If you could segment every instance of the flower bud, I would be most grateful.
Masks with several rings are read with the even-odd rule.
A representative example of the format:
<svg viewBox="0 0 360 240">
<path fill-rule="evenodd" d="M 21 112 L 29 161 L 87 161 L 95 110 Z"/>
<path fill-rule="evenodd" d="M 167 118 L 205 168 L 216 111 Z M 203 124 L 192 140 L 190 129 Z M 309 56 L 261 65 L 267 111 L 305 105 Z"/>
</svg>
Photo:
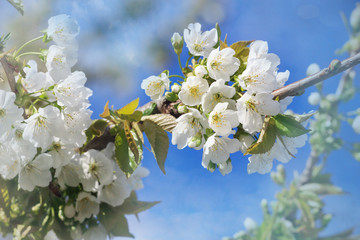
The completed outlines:
<svg viewBox="0 0 360 240">
<path fill-rule="evenodd" d="M 356 8 L 353 10 L 350 16 L 350 24 L 354 32 L 356 32 L 360 30 L 360 4 L 357 4 Z"/>
<path fill-rule="evenodd" d="M 309 95 L 308 100 L 309 104 L 313 105 L 314 106 L 318 105 L 320 103 L 321 99 L 321 97 L 319 93 L 317 92 L 313 92 Z"/>
<path fill-rule="evenodd" d="M 309 76 L 314 74 L 320 71 L 320 66 L 318 64 L 314 63 L 313 63 L 309 65 L 306 71 L 306 74 Z"/>
<path fill-rule="evenodd" d="M 64 211 L 64 215 L 68 218 L 72 218 L 74 217 L 76 213 L 75 208 L 73 204 L 67 204 L 66 206 L 65 204 Z"/>
<path fill-rule="evenodd" d="M 360 115 L 356 116 L 352 124 L 352 126 L 355 132 L 359 134 L 360 134 Z"/>
<path fill-rule="evenodd" d="M 172 92 L 167 92 L 165 95 L 166 100 L 170 101 L 171 102 L 176 102 L 174 101 L 178 100 L 178 95 L 176 93 Z"/>
<path fill-rule="evenodd" d="M 201 132 L 198 132 L 191 140 L 191 141 L 188 146 L 191 148 L 195 148 L 200 146 L 202 143 L 202 136 Z"/>
<path fill-rule="evenodd" d="M 171 42 L 174 49 L 175 53 L 179 55 L 180 54 L 181 54 L 183 46 L 184 40 L 183 42 L 183 38 L 179 33 L 175 32 L 171 38 Z"/>
<path fill-rule="evenodd" d="M 245 227 L 248 231 L 255 230 L 257 226 L 257 223 L 251 218 L 247 217 L 244 221 L 244 225 Z"/>
<path fill-rule="evenodd" d="M 175 93 L 179 93 L 181 89 L 181 88 L 178 84 L 174 84 L 173 86 L 172 84 L 171 91 Z"/>
<path fill-rule="evenodd" d="M 195 74 L 196 76 L 201 78 L 208 73 L 205 67 L 206 66 L 200 65 L 196 67 L 195 70 Z"/>
<path fill-rule="evenodd" d="M 177 109 L 180 114 L 184 114 L 188 112 L 188 111 L 187 107 L 183 104 L 179 104 L 177 108 Z"/>
</svg>

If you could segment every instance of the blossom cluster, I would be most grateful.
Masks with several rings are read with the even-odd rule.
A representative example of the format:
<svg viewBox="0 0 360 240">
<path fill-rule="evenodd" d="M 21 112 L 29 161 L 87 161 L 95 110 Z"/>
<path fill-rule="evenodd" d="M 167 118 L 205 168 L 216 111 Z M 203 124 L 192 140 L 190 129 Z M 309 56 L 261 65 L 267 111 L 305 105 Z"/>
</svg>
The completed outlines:
<svg viewBox="0 0 360 240">
<path fill-rule="evenodd" d="M 63 193 L 70 188 L 75 188 L 76 195 L 64 196 L 63 216 L 81 224 L 86 219 L 98 214 L 100 203 L 104 202 L 113 207 L 121 205 L 131 192 L 143 187 L 141 179 L 149 173 L 147 169 L 139 166 L 131 177 L 127 178 L 114 161 L 114 143 L 109 143 L 105 150 L 99 151 L 93 149 L 81 154 L 78 149 L 87 141 L 85 131 L 92 123 L 91 116 L 92 112 L 89 108 L 89 98 L 92 94 L 91 90 L 85 86 L 87 78 L 83 72 L 70 70 L 77 62 L 78 45 L 76 38 L 79 32 L 79 26 L 75 20 L 66 15 L 59 15 L 49 19 L 45 38 L 52 40 L 55 44 L 48 47 L 44 62 L 46 72 L 39 71 L 36 61 L 30 60 L 24 69 L 24 74 L 17 76 L 16 81 L 18 91 L 15 93 L 11 91 L 9 85 L 2 85 L 0 92 L 0 174 L 5 180 L 17 179 L 19 188 L 28 191 L 33 191 L 37 187 L 48 187 L 50 182 L 59 186 Z M 82 238 L 79 233 L 75 239 Z M 106 233 L 102 238 L 106 240 Z"/>
<path fill-rule="evenodd" d="M 177 125 L 172 132 L 172 143 L 181 149 L 187 146 L 196 150 L 203 149 L 202 166 L 213 172 L 217 166 L 223 175 L 231 172 L 232 168 L 230 154 L 240 151 L 245 154 L 250 146 L 257 140 L 264 125 L 265 118 L 284 113 L 287 107 L 292 101 L 292 96 L 281 100 L 275 98 L 272 92 L 283 86 L 289 77 L 289 71 L 278 72 L 279 58 L 276 54 L 268 53 L 268 43 L 263 41 L 238 42 L 230 46 L 220 40 L 220 31 L 216 28 L 203 32 L 199 23 L 189 24 L 182 37 L 176 32 L 171 39 L 175 51 L 179 56 L 182 51 L 184 40 L 189 51 L 192 64 L 180 69 L 184 75 L 181 80 L 173 84 L 170 92 L 166 93 L 166 99 L 173 101 L 178 99 L 182 102 L 176 106 L 181 115 L 177 120 Z M 254 172 L 265 173 L 270 171 L 274 159 L 284 162 L 289 161 L 297 152 L 296 148 L 303 146 L 307 135 L 302 135 L 298 137 L 278 137 L 270 150 L 260 154 L 254 154 L 249 157 L 248 173 Z M 141 86 L 152 100 L 159 101 L 166 90 L 170 88 L 170 78 L 178 75 L 170 76 L 165 71 L 158 76 L 152 76 L 144 80 Z"/>
</svg>

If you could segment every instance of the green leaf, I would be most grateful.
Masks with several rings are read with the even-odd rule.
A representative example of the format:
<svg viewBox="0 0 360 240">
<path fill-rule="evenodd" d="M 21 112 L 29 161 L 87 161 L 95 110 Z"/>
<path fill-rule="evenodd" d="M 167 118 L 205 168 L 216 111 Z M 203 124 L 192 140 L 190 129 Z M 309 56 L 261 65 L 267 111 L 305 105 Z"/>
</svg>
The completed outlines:
<svg viewBox="0 0 360 240">
<path fill-rule="evenodd" d="M 217 43 L 214 45 L 214 48 L 218 48 L 220 46 L 221 42 L 221 31 L 220 27 L 218 23 L 216 23 L 215 27 L 217 31 L 218 39 Z"/>
<path fill-rule="evenodd" d="M 127 121 L 125 121 L 124 124 L 124 128 L 125 134 L 128 144 L 129 148 L 133 154 L 135 162 L 138 164 L 140 163 L 140 159 L 139 152 L 136 141 L 135 140 L 132 133 L 131 134 L 130 123 Z"/>
<path fill-rule="evenodd" d="M 144 114 L 140 111 L 136 111 L 131 114 L 123 114 L 117 115 L 123 120 L 127 120 L 132 122 L 136 122 L 140 121 L 140 120 L 143 115 Z"/>
<path fill-rule="evenodd" d="M 249 148 L 248 149 L 244 155 L 251 154 L 262 154 L 267 152 L 270 151 L 273 146 L 275 142 L 277 133 L 277 129 L 274 122 L 272 118 L 266 117 L 268 118 L 265 118 L 263 126 L 259 137 L 256 143 L 255 143 Z"/>
<path fill-rule="evenodd" d="M 133 173 L 137 166 L 138 165 L 134 162 L 130 161 L 129 154 L 129 147 L 127 139 L 125 134 L 125 130 L 123 129 L 119 129 L 117 134 L 115 138 L 115 159 L 117 163 L 120 168 L 126 175 L 128 177 Z"/>
<path fill-rule="evenodd" d="M 21 13 L 21 15 L 24 15 L 24 12 L 22 0 L 7 0 L 17 11 Z"/>
<path fill-rule="evenodd" d="M 108 233 L 110 233 L 115 236 L 119 236 L 130 237 L 134 238 L 134 236 L 129 232 L 129 228 L 127 220 L 124 215 L 118 211 L 117 211 L 112 207 L 106 204 L 101 204 L 100 207 L 100 213 L 97 215 L 99 220 L 104 227 Z"/>
<path fill-rule="evenodd" d="M 156 124 L 162 128 L 164 130 L 169 132 L 173 132 L 172 131 L 176 126 L 177 125 L 176 118 L 169 114 L 156 114 L 148 116 L 144 116 L 140 119 L 143 121 L 150 121 Z"/>
<path fill-rule="evenodd" d="M 297 137 L 301 135 L 305 134 L 309 132 L 309 130 L 305 129 L 302 125 L 291 116 L 289 115 L 278 114 L 278 115 L 271 117 L 273 118 L 279 134 L 283 136 L 290 137 Z"/>
<path fill-rule="evenodd" d="M 110 101 L 107 101 L 105 107 L 104 105 L 104 110 L 102 114 L 100 114 L 100 117 L 105 118 L 109 117 L 110 115 L 110 111 L 108 106 L 109 102 Z"/>
<path fill-rule="evenodd" d="M 163 130 L 161 126 L 158 125 L 152 121 L 148 120 L 144 120 L 144 131 L 150 143 L 152 151 L 159 167 L 164 174 L 166 174 L 165 169 L 165 163 L 169 146 L 169 141 L 167 133 Z"/>
<path fill-rule="evenodd" d="M 150 107 L 144 110 L 143 115 L 144 116 L 151 115 L 156 107 L 157 107 L 157 104 L 156 103 L 152 103 Z"/>
<path fill-rule="evenodd" d="M 254 42 L 252 40 L 250 41 L 239 41 L 230 45 L 230 49 L 231 47 L 235 52 L 234 58 L 235 57 L 239 59 L 244 62 L 247 62 L 247 60 L 249 53 L 249 48 L 247 47 L 250 43 Z"/>
<path fill-rule="evenodd" d="M 141 130 L 138 122 L 134 122 L 130 124 L 132 125 L 132 127 L 135 131 L 138 137 L 142 144 L 144 144 L 144 140 L 142 131 Z"/>
<path fill-rule="evenodd" d="M 324 184 L 320 183 L 310 183 L 303 185 L 300 187 L 299 188 L 300 191 L 308 191 L 313 192 L 319 195 L 334 195 L 343 194 L 343 193 L 342 189 L 331 184 L 325 183 Z"/>
<path fill-rule="evenodd" d="M 299 209 L 301 210 L 302 216 L 306 222 L 306 224 L 312 228 L 313 228 L 315 223 L 314 222 L 314 217 L 309 206 L 304 200 L 300 199 L 295 199 L 295 201 Z"/>
<path fill-rule="evenodd" d="M 0 207 L 4 212 L 7 218 L 10 218 L 10 198 L 9 193 L 5 180 L 3 180 L 0 176 Z"/>
<path fill-rule="evenodd" d="M 321 237 L 317 239 L 322 240 L 341 240 L 354 239 L 352 240 L 358 239 L 358 237 L 350 238 L 349 238 L 352 234 L 354 232 L 355 228 L 351 228 L 346 230 L 331 236 L 325 237 Z"/>
<path fill-rule="evenodd" d="M 124 202 L 123 204 L 116 208 L 116 211 L 123 214 L 137 214 L 151 208 L 152 207 L 161 202 L 159 201 L 150 202 L 138 201 L 137 196 L 135 191 L 132 191 L 130 195 Z"/>
</svg>

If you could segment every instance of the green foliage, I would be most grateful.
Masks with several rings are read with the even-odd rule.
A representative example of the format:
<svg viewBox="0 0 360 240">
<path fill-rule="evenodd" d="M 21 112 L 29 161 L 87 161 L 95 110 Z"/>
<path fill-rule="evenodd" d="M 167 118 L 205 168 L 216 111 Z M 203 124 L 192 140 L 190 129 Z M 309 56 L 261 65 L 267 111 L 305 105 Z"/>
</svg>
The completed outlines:
<svg viewBox="0 0 360 240">
<path fill-rule="evenodd" d="M 279 114 L 277 115 L 272 117 L 272 119 L 274 119 L 275 124 L 277 128 L 277 131 L 280 135 L 288 137 L 297 137 L 301 135 L 305 134 L 309 132 L 309 130 L 305 129 L 301 123 L 300 123 L 291 116 L 289 115 Z"/>
<path fill-rule="evenodd" d="M 144 120 L 143 127 L 144 125 L 144 131 L 148 139 L 151 146 L 151 149 L 153 153 L 159 167 L 164 174 L 166 174 L 165 169 L 165 163 L 169 146 L 169 139 L 167 134 L 163 128 L 159 125 L 152 121 L 148 120 Z"/>
<path fill-rule="evenodd" d="M 6 0 L 20 13 L 22 14 L 20 15 L 24 15 L 24 12 L 22 0 Z"/>
<path fill-rule="evenodd" d="M 6 43 L 10 37 L 11 34 L 9 33 L 5 35 L 2 35 L 0 38 L 0 52 L 1 54 L 4 50 Z"/>
<path fill-rule="evenodd" d="M 276 139 L 277 133 L 275 122 L 272 118 L 267 117 L 264 122 L 263 127 L 260 133 L 260 135 L 256 143 L 254 143 L 251 147 L 250 146 L 245 154 L 262 154 L 267 152 L 270 151 L 274 144 Z"/>
<path fill-rule="evenodd" d="M 162 128 L 164 130 L 169 132 L 173 132 L 172 131 L 176 126 L 177 125 L 176 118 L 171 115 L 167 114 L 153 114 L 155 115 L 146 116 L 142 117 L 141 121 L 150 121 L 156 124 Z"/>
</svg>

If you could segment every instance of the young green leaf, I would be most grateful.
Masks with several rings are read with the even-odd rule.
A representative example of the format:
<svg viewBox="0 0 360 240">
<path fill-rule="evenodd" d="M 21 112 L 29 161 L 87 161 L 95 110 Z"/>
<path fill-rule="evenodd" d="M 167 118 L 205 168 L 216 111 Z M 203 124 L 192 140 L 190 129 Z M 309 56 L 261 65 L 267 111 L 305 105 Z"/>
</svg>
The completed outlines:
<svg viewBox="0 0 360 240">
<path fill-rule="evenodd" d="M 163 129 L 169 132 L 173 132 L 172 131 L 176 126 L 177 125 L 176 118 L 169 114 L 156 114 L 148 116 L 144 116 L 140 119 L 143 121 L 150 121 L 156 124 L 162 128 Z"/>
<path fill-rule="evenodd" d="M 144 120 L 144 131 L 150 143 L 152 151 L 157 162 L 159 167 L 164 174 L 166 174 L 165 169 L 165 161 L 166 159 L 169 146 L 169 141 L 167 133 L 163 130 L 161 126 L 158 125 L 152 121 L 148 120 Z"/>
<path fill-rule="evenodd" d="M 151 115 L 156 107 L 157 107 L 157 104 L 156 103 L 152 103 L 150 107 L 145 110 L 144 109 L 143 116 Z"/>
<path fill-rule="evenodd" d="M 291 116 L 289 115 L 278 114 L 278 115 L 271 117 L 274 121 L 277 128 L 279 134 L 283 136 L 290 137 L 297 137 L 301 135 L 305 134 L 309 132 L 309 130 L 305 129 L 302 125 Z"/>
<path fill-rule="evenodd" d="M 144 114 L 140 111 L 135 111 L 131 114 L 119 114 L 120 119 L 125 120 L 127 120 L 131 122 L 136 122 L 140 121 L 140 120 L 143 115 Z"/>
<path fill-rule="evenodd" d="M 138 106 L 139 102 L 139 98 L 138 98 L 134 100 L 122 108 L 116 111 L 116 112 L 118 115 L 125 114 L 129 114 L 127 115 L 133 114 L 135 110 Z"/>
<path fill-rule="evenodd" d="M 140 163 L 139 152 L 136 141 L 135 140 L 131 132 L 130 126 L 130 122 L 129 121 L 125 121 L 124 124 L 124 128 L 126 139 L 128 143 L 130 149 L 134 156 L 134 159 L 137 164 L 139 164 Z"/>
<path fill-rule="evenodd" d="M 97 215 L 99 220 L 104 227 L 109 234 L 110 232 L 113 236 L 117 236 L 130 237 L 134 238 L 134 236 L 129 232 L 129 228 L 127 220 L 123 214 L 106 204 L 101 204 L 100 209 L 100 213 Z"/>
<path fill-rule="evenodd" d="M 133 164 L 130 160 L 129 155 L 129 147 L 126 135 L 125 136 L 125 131 L 124 129 L 120 129 L 117 134 L 115 138 L 115 159 L 117 163 L 120 168 L 126 175 L 128 177 L 133 173 L 137 166 L 135 162 Z"/>
<path fill-rule="evenodd" d="M 276 139 L 277 131 L 274 121 L 272 118 L 266 117 L 260 135 L 257 142 L 253 144 L 250 148 L 249 147 L 244 155 L 249 154 L 262 154 L 267 152 L 270 151 L 274 144 Z"/>
<path fill-rule="evenodd" d="M 23 0 L 6 0 L 19 12 L 20 12 L 21 15 L 24 15 L 24 7 L 22 1 Z"/>
<path fill-rule="evenodd" d="M 100 117 L 105 118 L 109 117 L 110 115 L 110 111 L 108 106 L 109 102 L 108 100 L 105 106 L 104 105 L 104 110 L 102 114 L 100 114 Z"/>
<path fill-rule="evenodd" d="M 135 191 L 133 191 L 130 196 L 126 199 L 122 205 L 116 208 L 116 212 L 117 211 L 123 214 L 137 214 L 148 209 L 149 209 L 159 203 L 161 202 L 159 201 L 150 202 L 138 201 L 137 196 Z"/>
</svg>

